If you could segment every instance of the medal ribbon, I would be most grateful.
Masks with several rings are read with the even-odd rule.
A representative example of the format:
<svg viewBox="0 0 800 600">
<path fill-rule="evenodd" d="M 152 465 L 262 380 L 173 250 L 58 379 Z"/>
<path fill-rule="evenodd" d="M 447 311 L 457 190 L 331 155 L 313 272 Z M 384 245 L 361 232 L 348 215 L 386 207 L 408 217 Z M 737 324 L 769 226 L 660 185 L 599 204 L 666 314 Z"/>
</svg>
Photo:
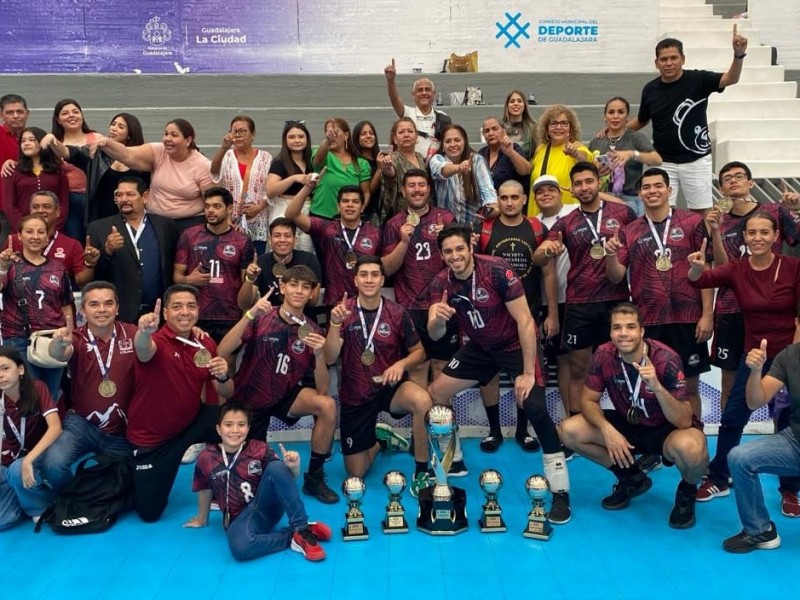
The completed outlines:
<svg viewBox="0 0 800 600">
<path fill-rule="evenodd" d="M 473 271 L 471 277 L 471 299 L 461 294 L 456 294 L 456 296 L 465 300 L 468 301 L 473 309 L 475 308 L 476 286 L 476 268 L 473 264 Z M 448 269 L 448 282 L 450 279 L 450 272 Z"/>
<path fill-rule="evenodd" d="M 355 231 L 352 241 L 348 238 L 347 231 L 343 223 L 340 220 L 340 225 L 343 237 L 347 246 L 349 251 L 355 252 L 354 247 L 357 241 L 358 236 L 361 228 L 361 222 L 359 222 L 359 226 Z"/>
<path fill-rule="evenodd" d="M 631 405 L 642 410 L 646 418 L 649 417 L 644 401 L 640 398 L 641 386 L 642 381 L 641 376 L 637 374 L 637 378 L 634 386 L 632 386 L 624 361 L 620 358 L 623 375 L 630 395 Z M 645 355 L 643 355 L 642 361 L 638 364 L 643 365 L 645 360 Z M 646 345 L 642 345 L 645 349 L 646 352 Z"/>
<path fill-rule="evenodd" d="M 20 419 L 20 430 L 18 430 L 12 419 L 5 416 L 5 395 L 4 391 L 0 397 L 0 418 L 1 416 L 0 423 L 7 422 L 19 444 L 19 450 L 17 454 L 14 458 L 17 458 L 23 450 L 25 445 L 26 431 L 26 417 L 22 416 Z M 0 425 L 0 449 L 2 446 L 2 440 L 4 432 L 4 427 Z"/>
<path fill-rule="evenodd" d="M 594 214 L 592 213 L 587 213 L 582 210 L 580 210 L 593 236 L 592 244 L 596 244 L 600 242 L 600 237 L 602 222 L 602 216 L 604 205 L 605 204 L 601 203 L 601 207 L 597 213 L 597 226 L 595 226 L 587 215 Z"/>
<path fill-rule="evenodd" d="M 140 251 L 138 246 L 138 242 L 145 228 L 146 224 L 146 214 L 142 220 L 138 228 L 134 231 L 130 224 L 126 222 L 126 227 L 133 244 L 134 250 L 138 259 L 140 259 Z"/>
<path fill-rule="evenodd" d="M 222 457 L 225 468 L 226 478 L 225 505 L 225 512 L 229 519 L 230 512 L 229 503 L 230 480 L 231 476 L 230 475 L 231 471 L 234 467 L 239 456 L 245 444 L 241 445 L 232 458 L 229 465 L 227 454 L 221 443 L 220 445 L 222 452 Z"/>
<path fill-rule="evenodd" d="M 663 255 L 670 257 L 671 255 L 671 251 L 667 245 L 667 239 L 672 216 L 672 210 L 671 207 L 668 216 L 664 223 L 665 224 L 661 239 L 658 235 L 657 231 L 653 222 L 648 215 L 646 219 L 654 240 L 658 248 L 654 253 L 657 258 Z"/>
<path fill-rule="evenodd" d="M 108 355 L 104 366 L 97 342 L 91 330 L 87 326 L 87 334 L 96 358 L 103 382 L 109 379 L 110 368 L 112 361 L 115 345 L 116 335 L 116 328 L 114 329 L 109 346 Z"/>
<path fill-rule="evenodd" d="M 46 247 L 43 252 L 43 256 L 47 257 L 49 252 L 51 249 L 56 239 L 59 234 L 60 233 L 56 231 L 53 237 L 50 241 Z"/>
<path fill-rule="evenodd" d="M 362 334 L 365 340 L 365 349 L 374 351 L 373 340 L 375 333 L 376 333 L 382 312 L 383 304 L 383 299 L 381 299 L 371 330 L 367 337 L 366 331 L 367 329 L 365 317 L 359 300 L 357 300 L 357 307 L 362 328 Z"/>
<path fill-rule="evenodd" d="M 292 313 L 281 308 L 281 311 L 296 324 L 301 327 L 307 324 L 307 319 L 303 319 L 302 321 L 293 314 Z"/>
</svg>

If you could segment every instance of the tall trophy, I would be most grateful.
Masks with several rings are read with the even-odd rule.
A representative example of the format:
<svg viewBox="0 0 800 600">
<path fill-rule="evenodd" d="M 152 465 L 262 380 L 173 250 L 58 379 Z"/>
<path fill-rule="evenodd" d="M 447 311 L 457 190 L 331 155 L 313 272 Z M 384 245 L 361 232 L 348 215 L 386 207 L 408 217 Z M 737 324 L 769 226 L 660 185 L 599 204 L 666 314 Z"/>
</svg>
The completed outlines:
<svg viewBox="0 0 800 600">
<path fill-rule="evenodd" d="M 528 494 L 531 499 L 532 507 L 528 515 L 528 523 L 523 532 L 523 537 L 548 541 L 552 534 L 552 525 L 549 520 L 547 512 L 545 509 L 545 501 L 549 494 L 550 488 L 548 480 L 542 475 L 535 474 L 531 476 L 526 480 L 525 487 Z"/>
<path fill-rule="evenodd" d="M 342 529 L 343 541 L 367 540 L 369 536 L 368 530 L 364 522 L 364 517 L 361 507 L 361 503 L 365 490 L 365 483 L 363 479 L 359 477 L 349 477 L 342 483 L 342 491 L 348 501 L 348 509 L 345 515 L 345 524 Z"/>
<path fill-rule="evenodd" d="M 502 488 L 503 482 L 502 476 L 498 471 L 491 469 L 487 469 L 482 472 L 479 477 L 479 484 L 485 495 L 486 501 L 482 508 L 482 514 L 479 520 L 480 531 L 486 533 L 503 532 L 507 531 L 506 525 L 501 515 L 501 508 L 498 502 L 498 492 Z"/>
<path fill-rule="evenodd" d="M 399 471 L 393 470 L 386 473 L 384 480 L 384 484 L 389 492 L 389 503 L 386 508 L 386 516 L 382 523 L 383 532 L 387 534 L 392 533 L 407 533 L 409 530 L 408 522 L 405 518 L 405 512 L 401 502 L 401 495 L 406 487 L 406 477 Z"/>
<path fill-rule="evenodd" d="M 447 473 L 452 463 L 456 445 L 455 434 L 456 425 L 453 411 L 450 407 L 436 405 L 426 413 L 425 419 L 428 437 L 431 465 L 435 475 L 435 485 L 419 491 L 419 511 L 416 525 L 419 530 L 432 535 L 453 535 L 466 531 L 468 527 L 468 521 L 466 515 L 466 492 L 461 488 L 450 486 L 447 482 Z M 449 444 L 441 457 L 437 454 L 439 438 L 449 439 Z"/>
</svg>

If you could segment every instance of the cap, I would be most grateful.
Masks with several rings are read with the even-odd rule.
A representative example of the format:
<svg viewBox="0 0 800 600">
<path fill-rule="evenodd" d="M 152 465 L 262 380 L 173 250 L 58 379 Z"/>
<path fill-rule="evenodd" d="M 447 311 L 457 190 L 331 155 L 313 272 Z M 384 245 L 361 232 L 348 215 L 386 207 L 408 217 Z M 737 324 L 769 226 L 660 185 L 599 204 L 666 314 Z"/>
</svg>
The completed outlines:
<svg viewBox="0 0 800 600">
<path fill-rule="evenodd" d="M 546 174 L 542 175 L 535 180 L 533 184 L 533 190 L 534 192 L 542 186 L 549 185 L 559 189 L 560 191 L 560 184 L 558 180 L 554 175 Z"/>
</svg>

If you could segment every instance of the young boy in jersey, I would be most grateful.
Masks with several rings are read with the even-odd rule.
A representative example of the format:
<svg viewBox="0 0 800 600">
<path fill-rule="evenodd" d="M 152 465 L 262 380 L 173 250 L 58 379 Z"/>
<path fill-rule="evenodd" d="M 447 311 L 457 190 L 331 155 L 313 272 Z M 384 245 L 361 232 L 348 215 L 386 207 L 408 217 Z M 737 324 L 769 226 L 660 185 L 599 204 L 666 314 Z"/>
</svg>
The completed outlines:
<svg viewBox="0 0 800 600">
<path fill-rule="evenodd" d="M 325 559 L 325 553 L 318 542 L 331 540 L 331 528 L 321 522 L 309 523 L 303 503 L 294 480 L 300 474 L 300 455 L 294 451 L 288 451 L 280 444 L 282 460 L 265 441 L 247 439 L 250 411 L 242 404 L 232 401 L 222 406 L 216 429 L 222 441 L 220 445 L 210 445 L 199 455 L 195 468 L 193 491 L 198 492 L 198 513 L 183 526 L 191 528 L 206 527 L 212 500 L 219 504 L 231 553 L 238 560 L 250 560 L 289 548 L 302 554 L 311 562 Z M 275 529 L 285 512 L 290 526 Z"/>
</svg>

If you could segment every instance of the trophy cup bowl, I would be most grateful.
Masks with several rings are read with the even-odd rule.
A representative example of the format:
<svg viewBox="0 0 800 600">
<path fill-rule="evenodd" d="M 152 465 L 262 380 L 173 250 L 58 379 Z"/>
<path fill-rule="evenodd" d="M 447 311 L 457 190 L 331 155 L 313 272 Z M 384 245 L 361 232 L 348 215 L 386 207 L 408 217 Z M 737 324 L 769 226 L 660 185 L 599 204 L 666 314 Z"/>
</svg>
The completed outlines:
<svg viewBox="0 0 800 600">
<path fill-rule="evenodd" d="M 528 522 L 526 527 L 523 531 L 523 536 L 526 537 L 545 541 L 549 540 L 552 534 L 552 525 L 548 518 L 548 514 L 545 508 L 545 501 L 550 491 L 550 486 L 548 480 L 542 475 L 535 474 L 529 477 L 525 483 L 525 489 L 531 499 L 532 507 L 528 515 Z"/>
<path fill-rule="evenodd" d="M 525 487 L 529 497 L 533 500 L 537 499 L 544 500 L 547 496 L 550 488 L 548 480 L 543 476 L 537 474 L 531 476 L 526 480 Z"/>
<path fill-rule="evenodd" d="M 360 477 L 347 477 L 342 484 L 342 491 L 349 503 L 348 509 L 345 515 L 345 524 L 342 531 L 344 541 L 363 540 L 368 539 L 369 534 L 367 528 L 364 523 L 364 516 L 360 507 L 366 488 L 364 480 Z"/>
<path fill-rule="evenodd" d="M 406 487 L 407 481 L 405 476 L 401 471 L 393 470 L 386 473 L 383 482 L 389 492 L 393 496 L 400 496 Z"/>
<path fill-rule="evenodd" d="M 441 437 L 451 435 L 455 427 L 455 417 L 453 411 L 450 407 L 440 405 L 436 405 L 427 411 L 425 418 L 426 426 L 430 436 Z"/>
<path fill-rule="evenodd" d="M 497 495 L 503 484 L 502 476 L 497 470 L 491 469 L 487 469 L 482 471 L 479 477 L 479 485 L 483 491 L 486 497 L 486 502 L 482 508 L 482 513 L 478 523 L 481 532 L 486 533 L 505 532 L 507 529 L 504 521 L 501 515 L 501 508 L 497 500 Z"/>
<path fill-rule="evenodd" d="M 479 485 L 485 494 L 495 496 L 503 486 L 503 480 L 501 474 L 497 471 L 493 469 L 486 469 L 479 475 Z"/>
<path fill-rule="evenodd" d="M 405 476 L 401 471 L 393 470 L 386 473 L 383 482 L 389 492 L 389 503 L 386 508 L 386 515 L 382 525 L 383 532 L 388 534 L 393 533 L 405 533 L 409 531 L 408 523 L 405 517 L 405 511 L 401 502 L 401 495 L 406 488 L 407 480 Z"/>
<path fill-rule="evenodd" d="M 346 498 L 351 501 L 351 503 L 360 501 L 363 497 L 366 488 L 364 480 L 359 477 L 348 477 L 343 482 L 342 487 L 342 491 Z"/>
</svg>

